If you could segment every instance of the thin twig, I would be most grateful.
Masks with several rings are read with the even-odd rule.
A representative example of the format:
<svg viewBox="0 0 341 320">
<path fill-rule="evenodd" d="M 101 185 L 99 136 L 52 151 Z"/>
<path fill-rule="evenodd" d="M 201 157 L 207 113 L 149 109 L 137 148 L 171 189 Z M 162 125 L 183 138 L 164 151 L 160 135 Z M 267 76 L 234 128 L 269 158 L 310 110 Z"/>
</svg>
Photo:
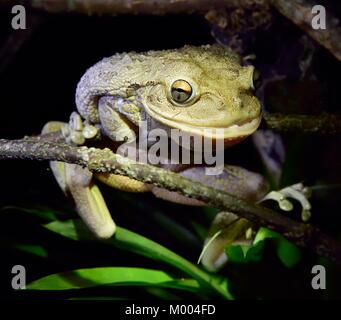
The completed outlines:
<svg viewBox="0 0 341 320">
<path fill-rule="evenodd" d="M 210 205 L 219 209 L 232 212 L 254 223 L 265 226 L 280 233 L 296 244 L 309 248 L 315 252 L 341 264 L 341 246 L 332 239 L 313 226 L 297 222 L 267 208 L 240 199 L 225 192 L 208 187 L 202 184 L 183 177 L 173 172 L 145 164 L 139 163 L 115 154 L 110 149 L 101 149 L 82 147 L 77 147 L 53 142 L 40 138 L 26 138 L 21 140 L 0 140 L 0 159 L 55 160 L 78 164 L 88 168 L 94 172 L 109 172 L 126 176 L 147 183 L 151 183 L 163 188 L 180 193 L 185 196 L 203 201 Z"/>
<path fill-rule="evenodd" d="M 289 114 L 288 115 L 279 113 L 265 113 L 263 117 L 266 123 L 267 127 L 278 131 L 289 132 L 289 131 L 294 132 L 312 133 L 321 134 L 341 134 L 341 115 L 339 115 L 324 113 L 317 115 Z"/>
</svg>

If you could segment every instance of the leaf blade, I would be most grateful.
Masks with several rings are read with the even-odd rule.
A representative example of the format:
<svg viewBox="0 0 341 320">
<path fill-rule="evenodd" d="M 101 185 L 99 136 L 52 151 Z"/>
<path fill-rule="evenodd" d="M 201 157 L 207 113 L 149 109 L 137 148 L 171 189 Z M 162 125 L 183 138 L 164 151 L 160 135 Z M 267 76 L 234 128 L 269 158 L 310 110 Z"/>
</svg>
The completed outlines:
<svg viewBox="0 0 341 320">
<path fill-rule="evenodd" d="M 181 280 L 174 278 L 164 271 L 158 270 L 140 268 L 122 267 L 101 267 L 97 268 L 91 268 L 81 269 L 60 273 L 52 274 L 36 280 L 27 285 L 27 289 L 34 290 L 60 290 L 81 289 L 104 285 L 119 285 L 123 286 L 128 285 L 132 286 L 137 285 L 151 286 L 155 285 L 170 288 L 177 288 L 185 290 L 188 288 L 192 290 L 196 287 L 198 287 L 198 284 L 187 279 Z"/>
<path fill-rule="evenodd" d="M 128 250 L 152 259 L 164 262 L 184 272 L 192 278 L 198 281 L 198 283 L 207 288 L 212 289 L 221 296 L 227 299 L 234 299 L 228 288 L 228 283 L 227 279 L 207 273 L 198 267 L 172 251 L 153 241 L 140 235 L 123 228 L 117 226 L 117 230 L 113 238 L 101 241 L 108 244 L 123 249 Z M 66 221 L 56 221 L 43 225 L 47 229 L 74 240 L 87 240 L 94 241 L 94 238 L 79 220 L 68 220 Z"/>
</svg>

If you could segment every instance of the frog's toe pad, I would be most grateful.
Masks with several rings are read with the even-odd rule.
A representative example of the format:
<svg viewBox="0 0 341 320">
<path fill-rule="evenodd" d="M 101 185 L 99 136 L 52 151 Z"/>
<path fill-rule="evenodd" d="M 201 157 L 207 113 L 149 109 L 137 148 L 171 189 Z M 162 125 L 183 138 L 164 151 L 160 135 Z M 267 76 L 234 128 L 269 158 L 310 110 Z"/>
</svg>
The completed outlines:
<svg viewBox="0 0 341 320">
<path fill-rule="evenodd" d="M 268 200 L 273 200 L 277 202 L 281 210 L 286 211 L 290 211 L 293 209 L 293 205 L 288 198 L 294 199 L 298 201 L 302 208 L 301 217 L 304 222 L 308 221 L 311 216 L 311 205 L 308 199 L 311 194 L 310 189 L 306 187 L 301 183 L 298 183 L 291 186 L 286 187 L 278 191 L 273 191 L 269 192 L 266 196 L 262 198 L 259 202 L 262 202 Z"/>
<path fill-rule="evenodd" d="M 95 236 L 100 239 L 108 239 L 112 237 L 116 231 L 116 225 L 113 223 L 107 223 L 107 224 L 100 227 L 97 227 L 95 232 Z"/>
</svg>

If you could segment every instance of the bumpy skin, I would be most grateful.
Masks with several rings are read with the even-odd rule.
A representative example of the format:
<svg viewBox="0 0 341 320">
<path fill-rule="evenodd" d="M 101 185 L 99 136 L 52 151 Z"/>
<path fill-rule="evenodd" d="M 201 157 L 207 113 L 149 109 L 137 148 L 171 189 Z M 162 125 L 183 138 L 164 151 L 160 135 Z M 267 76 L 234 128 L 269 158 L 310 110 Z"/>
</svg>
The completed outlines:
<svg viewBox="0 0 341 320">
<path fill-rule="evenodd" d="M 254 132 L 259 125 L 261 109 L 259 102 L 252 92 L 253 66 L 242 67 L 238 57 L 228 49 L 220 46 L 208 46 L 196 47 L 186 46 L 179 50 L 152 51 L 145 53 L 128 53 L 118 54 L 102 60 L 89 69 L 82 78 L 78 85 L 76 95 L 76 103 L 79 113 L 87 120 L 92 123 L 102 123 L 106 121 L 104 131 L 111 136 L 110 121 L 113 128 L 119 127 L 119 119 L 103 121 L 98 106 L 99 97 L 106 96 L 114 97 L 118 103 L 111 107 L 120 114 L 122 120 L 128 120 L 137 125 L 141 119 L 147 120 L 151 129 L 159 127 L 176 128 L 192 133 L 203 134 L 201 128 L 224 128 L 224 141 L 238 141 Z M 193 87 L 193 95 L 186 104 L 175 103 L 170 94 L 170 89 L 173 82 L 180 79 L 185 80 Z M 102 113 L 111 114 L 108 110 Z"/>
<path fill-rule="evenodd" d="M 106 140 L 120 142 L 135 139 L 137 130 L 143 120 L 147 122 L 147 131 L 157 128 L 168 129 L 176 128 L 190 134 L 209 137 L 217 140 L 222 139 L 226 145 L 231 145 L 245 138 L 257 129 L 261 116 L 260 103 L 254 95 L 252 82 L 253 66 L 242 67 L 238 57 L 228 49 L 218 45 L 197 47 L 187 46 L 177 50 L 154 51 L 143 53 L 125 53 L 106 58 L 96 64 L 87 71 L 79 82 L 76 93 L 76 103 L 78 111 L 88 125 L 99 127 Z M 53 162 L 51 166 L 61 188 L 75 200 L 77 210 L 87 225 L 99 237 L 108 239 L 115 231 L 115 225 L 102 198 L 98 188 L 94 186 L 92 173 L 87 170 L 71 165 Z M 217 176 L 206 176 L 202 168 L 182 168 L 178 166 L 174 170 L 185 176 L 211 186 L 253 201 L 260 199 L 267 189 L 264 179 L 259 175 L 238 167 L 226 166 L 224 172 Z M 204 205 L 201 202 L 186 198 L 176 193 L 151 186 L 128 178 L 110 174 L 96 175 L 99 180 L 115 188 L 133 192 L 142 192 L 151 191 L 158 197 L 178 203 L 192 205 Z M 183 103 L 176 102 L 171 93 L 172 86 L 176 80 L 185 80 L 192 88 L 190 98 Z M 81 145 L 85 139 L 81 136 L 82 124 L 80 120 L 73 116 L 70 126 L 73 136 L 70 141 Z M 218 251 L 212 245 L 203 260 L 210 269 L 215 269 L 214 259 L 218 259 L 222 248 L 219 244 Z M 53 122 L 46 125 L 43 132 L 48 132 L 63 129 L 63 124 Z M 219 134 L 203 132 L 204 128 L 223 129 Z M 220 244 L 226 241 L 220 238 Z"/>
</svg>

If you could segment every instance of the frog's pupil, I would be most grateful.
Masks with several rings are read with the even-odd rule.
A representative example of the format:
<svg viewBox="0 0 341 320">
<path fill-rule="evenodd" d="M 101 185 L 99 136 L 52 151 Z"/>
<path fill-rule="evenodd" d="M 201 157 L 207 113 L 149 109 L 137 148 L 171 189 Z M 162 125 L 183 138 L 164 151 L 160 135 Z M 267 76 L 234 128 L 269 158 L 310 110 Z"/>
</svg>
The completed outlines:
<svg viewBox="0 0 341 320">
<path fill-rule="evenodd" d="M 181 102 L 182 102 L 186 101 L 189 97 L 189 93 L 180 88 L 176 89 L 174 89 L 173 92 L 173 97 L 176 101 Z"/>
<path fill-rule="evenodd" d="M 189 90 L 187 88 L 183 88 L 180 86 L 185 85 L 190 86 L 187 82 L 185 83 L 181 83 L 175 82 L 172 87 L 171 92 L 172 98 L 177 102 L 183 102 L 187 101 L 190 97 L 191 95 L 191 91 L 187 91 Z"/>
</svg>

